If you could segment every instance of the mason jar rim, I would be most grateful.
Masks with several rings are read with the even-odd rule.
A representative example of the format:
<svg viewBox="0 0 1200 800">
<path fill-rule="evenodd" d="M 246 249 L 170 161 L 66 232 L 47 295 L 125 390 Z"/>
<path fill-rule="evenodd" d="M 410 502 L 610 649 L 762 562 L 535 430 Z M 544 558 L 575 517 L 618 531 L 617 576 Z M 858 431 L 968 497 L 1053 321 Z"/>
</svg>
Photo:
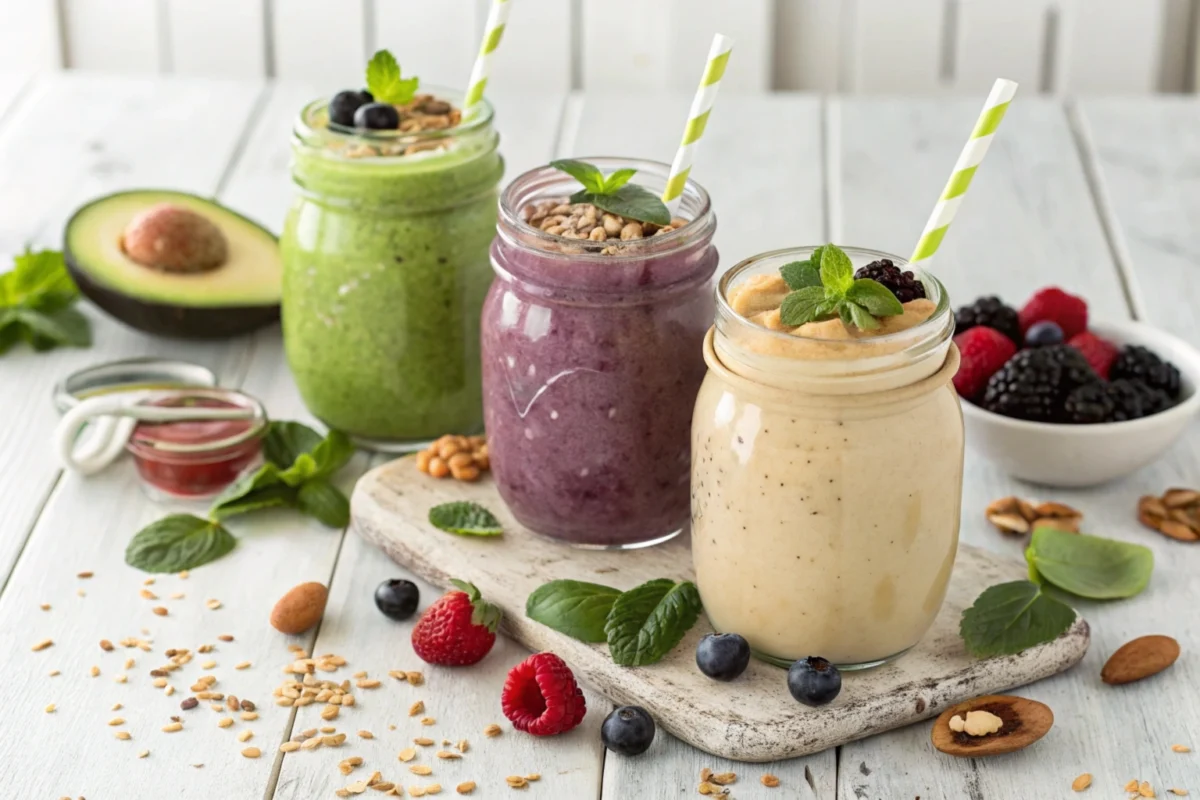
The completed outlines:
<svg viewBox="0 0 1200 800">
<path fill-rule="evenodd" d="M 688 178 L 684 187 L 681 206 L 691 206 L 696 211 L 687 225 L 664 234 L 628 240 L 602 243 L 550 234 L 531 225 L 521 217 L 521 208 L 538 198 L 525 196 L 532 192 L 543 194 L 556 183 L 576 183 L 573 177 L 547 164 L 529 170 L 514 178 L 503 191 L 500 199 L 498 232 L 507 241 L 515 246 L 550 252 L 559 251 L 563 248 L 586 248 L 590 245 L 616 248 L 617 252 L 607 255 L 596 252 L 569 253 L 572 258 L 607 261 L 626 259 L 642 259 L 649 255 L 669 252 L 691 244 L 696 236 L 711 236 L 716 223 L 709 193 L 694 179 Z M 575 159 L 594 165 L 606 173 L 623 168 L 632 168 L 661 179 L 664 184 L 670 175 L 671 165 L 654 160 L 615 156 L 585 156 Z M 518 232 L 526 241 L 518 241 L 512 232 Z"/>
<path fill-rule="evenodd" d="M 489 130 L 494 119 L 494 107 L 484 98 L 468 118 L 466 114 L 457 126 L 442 129 L 411 132 L 349 128 L 327 121 L 329 98 L 316 98 L 301 108 L 293 127 L 293 135 L 296 140 L 305 144 L 318 145 L 328 141 L 350 144 L 366 144 L 413 145 L 444 140 Z M 462 102 L 448 98 L 462 98 L 466 93 L 441 86 L 432 85 L 420 88 L 419 93 L 432 95 L 437 98 L 451 103 Z M 319 124 L 325 114 L 325 124 Z"/>
</svg>

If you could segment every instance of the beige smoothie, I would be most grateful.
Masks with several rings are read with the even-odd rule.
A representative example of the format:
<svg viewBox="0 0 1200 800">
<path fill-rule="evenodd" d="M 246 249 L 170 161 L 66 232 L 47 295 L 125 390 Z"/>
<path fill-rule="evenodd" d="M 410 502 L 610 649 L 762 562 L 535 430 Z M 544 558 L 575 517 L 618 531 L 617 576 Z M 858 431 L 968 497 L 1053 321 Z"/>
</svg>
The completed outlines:
<svg viewBox="0 0 1200 800">
<path fill-rule="evenodd" d="M 932 296 L 903 303 L 903 313 L 882 318 L 875 330 L 861 330 L 838 319 L 788 326 L 780 321 L 780 305 L 789 291 L 777 269 L 795 253 L 765 255 L 734 268 L 722 281 L 718 323 L 705 342 L 709 372 L 698 396 L 693 425 L 693 553 L 699 587 L 709 619 L 719 631 L 741 633 L 757 653 L 782 663 L 813 654 L 845 666 L 878 664 L 907 650 L 927 632 L 942 604 L 956 554 L 962 481 L 963 431 L 958 399 L 950 382 L 959 360 L 949 338 L 953 326 L 944 290 L 933 278 L 924 278 Z"/>
</svg>

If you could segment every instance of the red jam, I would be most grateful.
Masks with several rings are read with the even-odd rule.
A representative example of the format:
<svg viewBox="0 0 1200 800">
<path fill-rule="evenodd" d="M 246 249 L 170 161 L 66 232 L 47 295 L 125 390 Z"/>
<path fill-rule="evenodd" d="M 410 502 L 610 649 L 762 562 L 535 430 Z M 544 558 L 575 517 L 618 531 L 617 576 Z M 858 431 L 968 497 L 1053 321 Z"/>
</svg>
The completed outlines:
<svg viewBox="0 0 1200 800">
<path fill-rule="evenodd" d="M 194 419 L 165 422 L 141 422 L 135 427 L 127 448 L 133 455 L 139 475 L 148 488 L 171 498 L 199 500 L 217 495 L 260 459 L 263 436 L 266 430 L 266 419 L 256 401 L 239 393 L 214 391 L 200 392 L 185 390 L 178 395 L 152 401 L 148 405 L 183 408 L 244 408 L 255 413 L 254 418 L 211 420 Z"/>
</svg>

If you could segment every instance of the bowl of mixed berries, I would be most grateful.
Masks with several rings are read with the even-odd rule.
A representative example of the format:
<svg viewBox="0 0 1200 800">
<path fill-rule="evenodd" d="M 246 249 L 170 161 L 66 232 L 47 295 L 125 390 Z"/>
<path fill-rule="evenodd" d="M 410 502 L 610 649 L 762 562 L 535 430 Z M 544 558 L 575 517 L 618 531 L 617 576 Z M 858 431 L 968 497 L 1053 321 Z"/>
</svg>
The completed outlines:
<svg viewBox="0 0 1200 800">
<path fill-rule="evenodd" d="M 1053 486 L 1076 487 L 1096 485 L 1127 475 L 1153 461 L 1177 440 L 1200 406 L 1200 353 L 1179 338 L 1138 322 L 1089 323 L 1087 303 L 1081 298 L 1053 287 L 1040 290 L 1018 311 L 994 296 L 984 297 L 957 310 L 955 342 L 961 353 L 961 367 L 953 382 L 963 402 L 968 444 L 1017 478 Z"/>
</svg>

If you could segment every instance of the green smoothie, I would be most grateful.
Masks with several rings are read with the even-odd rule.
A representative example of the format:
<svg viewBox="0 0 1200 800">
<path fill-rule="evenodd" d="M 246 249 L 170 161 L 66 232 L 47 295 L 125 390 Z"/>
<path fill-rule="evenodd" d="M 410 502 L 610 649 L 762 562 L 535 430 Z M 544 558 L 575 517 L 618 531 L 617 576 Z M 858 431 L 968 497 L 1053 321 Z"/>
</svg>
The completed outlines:
<svg viewBox="0 0 1200 800">
<path fill-rule="evenodd" d="M 503 171 L 489 107 L 479 117 L 448 130 L 411 134 L 385 139 L 332 131 L 322 126 L 323 106 L 315 103 L 304 111 L 294 144 L 293 176 L 300 193 L 287 218 L 281 242 L 284 265 L 282 318 L 287 359 L 308 410 L 328 425 L 386 449 L 407 449 L 447 433 L 475 433 L 482 429 L 479 335 L 480 310 L 492 276 L 488 250 L 496 225 L 497 185 Z"/>
</svg>

